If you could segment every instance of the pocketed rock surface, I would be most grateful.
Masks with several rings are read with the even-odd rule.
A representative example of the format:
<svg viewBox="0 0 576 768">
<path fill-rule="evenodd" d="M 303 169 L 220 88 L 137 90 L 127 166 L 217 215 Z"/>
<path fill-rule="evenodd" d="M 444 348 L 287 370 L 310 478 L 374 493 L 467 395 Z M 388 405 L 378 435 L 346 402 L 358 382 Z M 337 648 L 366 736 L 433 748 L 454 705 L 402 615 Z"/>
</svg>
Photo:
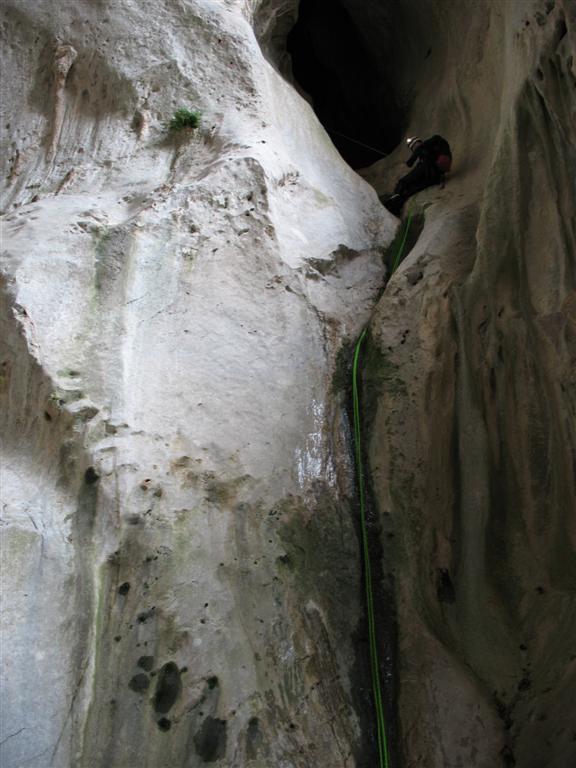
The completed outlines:
<svg viewBox="0 0 576 768">
<path fill-rule="evenodd" d="M 576 9 L 572 2 L 452 3 L 448 12 L 435 2 L 402 4 L 415 12 L 414 50 L 433 50 L 427 60 L 413 58 L 406 70 L 418 88 L 410 118 L 409 135 L 437 132 L 449 138 L 454 151 L 454 168 L 444 189 L 427 190 L 412 201 L 405 214 L 423 215 L 426 223 L 416 245 L 390 282 L 372 318 L 366 394 L 372 408 L 370 458 L 374 490 L 383 530 L 385 571 L 393 577 L 398 614 L 399 716 L 405 765 L 425 768 L 516 766 L 523 768 L 561 768 L 576 763 L 576 364 Z M 399 151 L 363 174 L 382 192 L 402 170 Z M 432 80 L 436 97 L 429 99 Z"/>
<path fill-rule="evenodd" d="M 353 765 L 370 733 L 354 669 L 364 661 L 351 639 L 362 616 L 359 553 L 350 510 L 354 489 L 335 356 L 366 324 L 385 275 L 381 253 L 397 227 L 371 188 L 342 161 L 308 105 L 264 58 L 252 27 L 255 9 L 242 2 L 97 2 L 17 0 L 4 4 L 3 130 L 9 144 L 3 161 L 2 350 L 3 702 L 2 765 L 8 768 L 231 766 Z M 179 106 L 202 112 L 200 129 L 172 135 L 164 127 Z"/>
<path fill-rule="evenodd" d="M 346 165 L 291 79 L 283 45 L 298 10 L 293 0 L 7 0 L 3 5 L 2 176 L 1 342 L 2 725 L 0 760 L 5 768 L 202 768 L 367 768 L 376 765 L 350 435 L 346 407 L 350 348 L 368 322 L 363 388 L 373 507 L 380 520 L 384 587 L 397 612 L 395 763 L 412 768 L 564 768 L 576 761 L 576 562 L 575 483 L 576 415 L 575 47 L 576 11 L 568 1 L 445 2 L 404 0 L 384 19 L 403 37 L 397 82 L 411 95 L 410 132 L 442 132 L 454 147 L 456 163 L 446 188 L 426 191 L 412 203 L 425 222 L 417 244 L 385 288 L 384 256 L 398 225 L 377 200 L 401 171 L 402 149 L 363 173 L 369 184 Z M 202 112 L 200 128 L 175 134 L 165 127 L 179 106 Z M 348 2 L 356 23 L 371 2 Z M 378 40 L 374 23 L 365 38 Z"/>
</svg>

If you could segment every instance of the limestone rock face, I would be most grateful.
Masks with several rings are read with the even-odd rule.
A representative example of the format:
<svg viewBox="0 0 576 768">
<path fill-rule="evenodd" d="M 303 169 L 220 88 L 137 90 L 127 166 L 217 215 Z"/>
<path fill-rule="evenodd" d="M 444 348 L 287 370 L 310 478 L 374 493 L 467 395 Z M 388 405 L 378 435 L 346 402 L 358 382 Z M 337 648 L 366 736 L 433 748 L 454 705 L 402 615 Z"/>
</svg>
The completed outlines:
<svg viewBox="0 0 576 768">
<path fill-rule="evenodd" d="M 398 619 L 399 716 L 405 765 L 430 768 L 507 766 L 561 768 L 576 763 L 576 500 L 574 459 L 576 444 L 576 9 L 571 2 L 510 2 L 500 3 L 403 2 L 403 11 L 414 18 L 405 82 L 415 90 L 408 132 L 412 134 L 440 133 L 451 141 L 456 162 L 445 189 L 427 191 L 411 201 L 412 214 L 426 218 L 419 241 L 388 285 L 371 322 L 365 385 L 372 412 L 370 454 L 374 491 L 382 525 L 385 571 L 393 577 Z M 382 193 L 402 171 L 399 151 L 365 173 Z"/>
<path fill-rule="evenodd" d="M 354 490 L 336 354 L 356 337 L 369 316 L 384 280 L 382 253 L 397 226 L 372 189 L 342 161 L 309 106 L 264 57 L 253 28 L 267 41 L 262 20 L 282 12 L 282 3 L 116 0 L 15 0 L 4 4 L 3 130 L 10 151 L 3 153 L 2 366 L 3 703 L 2 764 L 6 768 L 231 766 L 355 765 L 370 737 L 364 651 L 352 642 L 363 615 L 358 545 L 350 509 Z M 202 112 L 200 129 L 171 134 L 164 127 L 179 106 Z"/>
<path fill-rule="evenodd" d="M 428 190 L 410 202 L 417 242 L 387 285 L 383 255 L 398 226 L 377 200 L 405 170 L 403 147 L 359 175 L 343 162 L 291 75 L 285 40 L 298 15 L 297 0 L 6 0 L 3 6 L 2 173 L 3 234 L 0 285 L 0 359 L 3 702 L 0 762 L 7 768 L 202 768 L 374 768 L 376 759 L 356 514 L 356 495 L 346 400 L 351 346 L 368 323 L 369 332 L 363 352 L 363 408 L 374 526 L 380 640 L 394 651 L 387 673 L 392 768 L 563 768 L 576 763 L 576 504 L 574 455 L 576 450 L 576 9 L 570 0 L 396 0 L 338 0 L 385 82 L 398 89 L 386 103 L 402 105 L 410 134 L 442 133 L 452 144 L 456 162 L 446 188 Z M 165 127 L 179 106 L 202 112 L 199 129 L 171 132 Z"/>
</svg>

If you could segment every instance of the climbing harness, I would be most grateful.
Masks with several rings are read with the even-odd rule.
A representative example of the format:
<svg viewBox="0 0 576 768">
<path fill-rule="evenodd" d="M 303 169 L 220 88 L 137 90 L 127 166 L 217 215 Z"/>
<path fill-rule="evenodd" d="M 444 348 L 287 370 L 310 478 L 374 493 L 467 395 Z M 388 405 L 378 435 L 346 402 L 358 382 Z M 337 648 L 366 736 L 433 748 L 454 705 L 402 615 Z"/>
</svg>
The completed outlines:
<svg viewBox="0 0 576 768">
<path fill-rule="evenodd" d="M 374 599 L 366 515 L 366 496 L 362 452 L 360 404 L 358 381 L 358 373 L 361 347 L 367 333 L 367 327 L 362 331 L 355 348 L 353 361 L 352 380 L 354 437 L 360 513 L 361 540 L 364 572 L 366 607 L 367 611 L 371 674 L 376 719 L 378 754 L 379 761 L 378 768 L 390 768 L 384 708 L 383 701 L 374 608 Z M 404 234 L 392 265 L 392 273 L 396 270 L 405 248 L 412 215 L 409 211 L 405 226 Z"/>
<path fill-rule="evenodd" d="M 369 145 L 352 138 L 340 132 L 333 129 L 327 129 L 328 133 L 337 135 L 360 146 L 362 146 L 375 152 L 385 157 L 389 153 L 385 153 L 378 149 Z"/>
</svg>

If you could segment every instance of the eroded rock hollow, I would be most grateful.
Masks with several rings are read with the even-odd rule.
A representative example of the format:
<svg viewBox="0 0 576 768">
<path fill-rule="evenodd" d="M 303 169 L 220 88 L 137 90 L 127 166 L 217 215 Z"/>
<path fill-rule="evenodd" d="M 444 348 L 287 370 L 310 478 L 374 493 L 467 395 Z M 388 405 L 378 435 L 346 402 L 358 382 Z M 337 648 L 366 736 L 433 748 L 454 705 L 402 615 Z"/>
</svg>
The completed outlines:
<svg viewBox="0 0 576 768">
<path fill-rule="evenodd" d="M 576 763 L 576 506 L 574 453 L 576 449 L 576 7 L 568 0 L 400 0 L 396 2 L 293 0 L 6 0 L 3 6 L 1 328 L 0 344 L 2 599 L 2 766 L 36 768 L 371 768 L 378 766 L 350 409 L 350 370 L 353 346 L 365 327 L 361 392 L 372 567 L 391 768 L 563 768 Z M 426 190 L 408 204 L 416 227 L 406 259 L 390 276 L 399 222 L 378 202 L 404 171 L 406 134 L 447 136 L 456 160 L 446 187 Z M 172 131 L 168 125 L 179 107 L 200 112 L 199 127 Z"/>
</svg>

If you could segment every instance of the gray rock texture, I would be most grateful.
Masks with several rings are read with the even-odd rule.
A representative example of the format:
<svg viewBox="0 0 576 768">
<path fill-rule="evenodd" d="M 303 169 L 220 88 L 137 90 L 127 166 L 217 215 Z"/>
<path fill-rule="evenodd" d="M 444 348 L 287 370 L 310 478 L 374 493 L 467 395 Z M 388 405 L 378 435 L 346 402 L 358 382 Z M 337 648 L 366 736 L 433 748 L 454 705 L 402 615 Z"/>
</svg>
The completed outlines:
<svg viewBox="0 0 576 768">
<path fill-rule="evenodd" d="M 255 3 L 21 0 L 4 4 L 3 130 L 9 151 L 3 154 L 2 356 L 3 764 L 6 768 L 179 766 L 354 765 L 371 730 L 364 714 L 369 694 L 359 694 L 355 668 L 366 663 L 352 639 L 362 615 L 358 545 L 351 511 L 354 490 L 336 358 L 366 323 L 385 278 L 382 254 L 397 224 L 380 206 L 375 191 L 341 160 L 309 106 L 265 59 L 254 33 Z M 201 128 L 170 136 L 165 126 L 180 105 L 202 111 Z"/>
<path fill-rule="evenodd" d="M 565 768 L 576 763 L 576 496 L 575 484 L 576 407 L 576 6 L 569 2 L 438 3 L 402 2 L 402 13 L 414 18 L 405 76 L 415 95 L 408 134 L 441 133 L 451 140 L 456 162 L 445 189 L 423 192 L 406 207 L 426 220 L 418 242 L 388 285 L 371 322 L 365 385 L 370 409 L 370 457 L 374 494 L 382 523 L 385 571 L 392 575 L 398 616 L 399 712 L 404 765 L 440 768 L 510 766 L 525 768 Z M 364 173 L 383 193 L 402 172 L 402 150 Z"/>
<path fill-rule="evenodd" d="M 403 148 L 358 176 L 343 161 L 292 79 L 284 41 L 297 16 L 297 0 L 5 0 L 2 11 L 2 235 L 0 360 L 2 593 L 2 767 L 23 768 L 373 768 L 375 759 L 350 430 L 346 409 L 350 351 L 362 328 L 370 323 L 363 368 L 363 404 L 382 583 L 375 585 L 395 648 L 397 721 L 392 724 L 394 768 L 566 768 L 576 762 L 576 520 L 574 452 L 576 448 L 576 7 L 567 0 L 403 0 L 390 4 L 356 0 L 345 3 L 371 51 L 385 38 L 403 43 L 379 52 L 407 110 L 408 132 L 445 134 L 457 159 L 446 189 L 425 191 L 410 204 L 423 232 L 384 292 L 385 259 L 398 223 L 377 201 L 402 171 Z M 165 126 L 179 106 L 202 112 L 200 128 L 171 134 Z"/>
</svg>

